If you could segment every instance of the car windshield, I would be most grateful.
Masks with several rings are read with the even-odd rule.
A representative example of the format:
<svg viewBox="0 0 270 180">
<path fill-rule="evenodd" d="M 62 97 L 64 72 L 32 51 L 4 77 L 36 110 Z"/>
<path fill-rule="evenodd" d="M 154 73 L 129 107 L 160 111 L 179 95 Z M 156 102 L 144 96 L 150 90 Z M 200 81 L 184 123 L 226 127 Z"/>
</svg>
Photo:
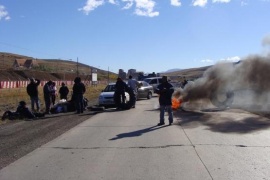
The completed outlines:
<svg viewBox="0 0 270 180">
<path fill-rule="evenodd" d="M 104 88 L 103 92 L 114 92 L 115 90 L 115 85 L 107 85 L 105 89 Z"/>
<path fill-rule="evenodd" d="M 145 82 L 149 83 L 151 80 L 152 79 L 144 79 Z"/>
<path fill-rule="evenodd" d="M 139 82 L 141 85 L 141 87 L 151 86 L 146 82 L 144 81 L 139 81 Z"/>
</svg>

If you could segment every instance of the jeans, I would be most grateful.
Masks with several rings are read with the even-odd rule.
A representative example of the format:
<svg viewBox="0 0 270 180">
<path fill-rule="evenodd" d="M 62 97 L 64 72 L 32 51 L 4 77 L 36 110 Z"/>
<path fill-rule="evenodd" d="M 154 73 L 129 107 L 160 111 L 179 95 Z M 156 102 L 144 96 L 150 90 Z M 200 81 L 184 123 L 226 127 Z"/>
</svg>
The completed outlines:
<svg viewBox="0 0 270 180">
<path fill-rule="evenodd" d="M 169 123 L 173 123 L 173 113 L 171 105 L 160 105 L 160 123 L 164 123 L 164 120 L 165 110 L 169 111 L 168 112 L 169 118 Z"/>
<path fill-rule="evenodd" d="M 31 109 L 34 110 L 34 106 L 36 103 L 37 111 L 41 110 L 40 109 L 40 105 L 39 98 L 37 96 L 33 96 L 29 98 L 31 99 Z"/>
<path fill-rule="evenodd" d="M 83 113 L 83 111 L 85 107 L 84 108 L 83 98 L 83 94 L 76 94 L 75 97 L 76 109 L 77 113 Z"/>
</svg>

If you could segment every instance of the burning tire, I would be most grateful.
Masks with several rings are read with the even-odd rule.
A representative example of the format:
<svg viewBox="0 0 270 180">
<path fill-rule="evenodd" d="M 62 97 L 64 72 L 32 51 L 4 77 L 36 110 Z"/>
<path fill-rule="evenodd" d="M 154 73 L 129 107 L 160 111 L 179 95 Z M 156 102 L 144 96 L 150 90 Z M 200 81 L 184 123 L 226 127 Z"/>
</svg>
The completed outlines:
<svg viewBox="0 0 270 180">
<path fill-rule="evenodd" d="M 234 93 L 233 91 L 229 91 L 227 92 L 217 92 L 213 93 L 211 97 L 210 96 L 210 101 L 211 101 L 213 105 L 219 108 L 226 108 L 231 106 L 233 102 L 234 98 Z"/>
</svg>

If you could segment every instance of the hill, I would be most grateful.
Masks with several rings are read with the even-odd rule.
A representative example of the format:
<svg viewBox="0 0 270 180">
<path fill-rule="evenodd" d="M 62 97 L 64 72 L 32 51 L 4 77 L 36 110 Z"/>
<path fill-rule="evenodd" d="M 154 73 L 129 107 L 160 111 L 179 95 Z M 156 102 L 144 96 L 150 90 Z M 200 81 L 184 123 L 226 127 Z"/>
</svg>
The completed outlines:
<svg viewBox="0 0 270 180">
<path fill-rule="evenodd" d="M 98 80 L 106 80 L 109 74 L 111 79 L 116 79 L 117 74 L 110 72 L 91 66 L 69 60 L 49 59 L 37 59 L 29 56 L 21 55 L 10 53 L 0 52 L 0 80 L 25 80 L 32 77 L 38 78 L 42 80 L 49 80 L 47 79 L 56 80 L 60 79 L 65 80 L 74 80 L 75 77 L 78 76 L 82 77 L 82 79 L 89 79 L 92 70 L 96 70 L 98 75 Z M 28 59 L 35 60 L 38 65 L 30 69 L 25 68 L 21 67 L 14 69 L 13 65 L 16 59 Z"/>
<path fill-rule="evenodd" d="M 184 77 L 189 80 L 192 80 L 202 77 L 204 72 L 209 68 L 213 66 L 206 66 L 204 67 L 194 68 L 179 70 L 180 71 L 167 72 L 161 73 L 161 75 L 165 75 L 169 77 L 171 78 L 169 79 L 176 80 L 180 78 L 183 78 Z"/>
</svg>

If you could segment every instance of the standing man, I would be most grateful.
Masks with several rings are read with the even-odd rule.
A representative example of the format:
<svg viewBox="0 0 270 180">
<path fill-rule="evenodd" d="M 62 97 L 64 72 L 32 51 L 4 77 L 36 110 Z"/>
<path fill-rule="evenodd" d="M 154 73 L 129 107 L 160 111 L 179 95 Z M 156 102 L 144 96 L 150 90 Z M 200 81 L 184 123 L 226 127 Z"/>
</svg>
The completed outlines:
<svg viewBox="0 0 270 180">
<path fill-rule="evenodd" d="M 52 88 L 51 90 L 52 82 L 51 80 L 49 81 L 44 85 L 43 90 L 44 95 L 45 107 L 46 108 L 45 112 L 46 114 L 50 114 L 51 100 L 51 96 Z"/>
<path fill-rule="evenodd" d="M 40 81 L 41 80 L 32 78 L 31 77 L 30 82 L 27 86 L 27 93 L 30 97 L 31 101 L 31 107 L 32 111 L 35 111 L 35 108 L 34 107 L 36 103 L 37 112 L 39 112 L 40 108 L 40 104 L 38 96 L 38 86 L 40 85 Z"/>
<path fill-rule="evenodd" d="M 52 82 L 51 89 L 51 99 L 52 105 L 55 105 L 56 97 L 58 94 L 57 95 L 57 90 L 56 83 L 54 82 Z"/>
<path fill-rule="evenodd" d="M 133 78 L 130 74 L 129 76 L 128 85 L 131 89 L 133 91 L 132 95 L 135 95 L 135 101 L 132 99 L 134 102 L 131 104 L 133 104 L 132 107 L 134 107 L 135 109 L 135 107 L 137 96 L 139 84 L 137 80 L 133 79 Z"/>
<path fill-rule="evenodd" d="M 67 86 L 66 86 L 64 82 L 63 81 L 59 90 L 60 98 L 60 100 L 63 99 L 67 100 L 67 96 L 69 92 L 69 90 Z"/>
<path fill-rule="evenodd" d="M 159 94 L 160 113 L 160 122 L 156 125 L 159 126 L 164 125 L 164 118 L 165 110 L 169 111 L 168 112 L 169 118 L 169 124 L 170 126 L 173 122 L 173 113 L 171 105 L 172 105 L 172 95 L 174 91 L 173 86 L 168 82 L 167 77 L 168 76 L 163 76 L 162 79 L 162 83 L 158 85 L 157 89 L 156 90 L 157 94 Z"/>
<path fill-rule="evenodd" d="M 128 84 L 134 91 L 136 95 L 137 94 L 137 90 L 139 86 L 139 84 L 137 80 L 133 79 L 134 78 L 130 75 L 129 77 Z"/>
<path fill-rule="evenodd" d="M 75 101 L 76 107 L 76 112 L 77 110 L 76 114 L 77 114 L 83 113 L 84 107 L 85 109 L 84 105 L 84 101 L 83 94 L 84 94 L 86 90 L 85 85 L 81 82 L 81 78 L 80 77 L 76 77 L 74 81 L 73 90 L 73 96 Z"/>
<path fill-rule="evenodd" d="M 125 102 L 126 97 L 125 96 L 125 91 L 127 91 L 128 87 L 128 85 L 119 77 L 118 77 L 115 85 L 114 100 L 115 103 L 117 107 L 117 111 L 118 110 L 122 108 L 122 104 L 126 103 Z"/>
<path fill-rule="evenodd" d="M 184 88 L 188 82 L 185 77 L 184 75 L 183 79 L 184 77 L 182 84 L 182 88 Z"/>
</svg>

